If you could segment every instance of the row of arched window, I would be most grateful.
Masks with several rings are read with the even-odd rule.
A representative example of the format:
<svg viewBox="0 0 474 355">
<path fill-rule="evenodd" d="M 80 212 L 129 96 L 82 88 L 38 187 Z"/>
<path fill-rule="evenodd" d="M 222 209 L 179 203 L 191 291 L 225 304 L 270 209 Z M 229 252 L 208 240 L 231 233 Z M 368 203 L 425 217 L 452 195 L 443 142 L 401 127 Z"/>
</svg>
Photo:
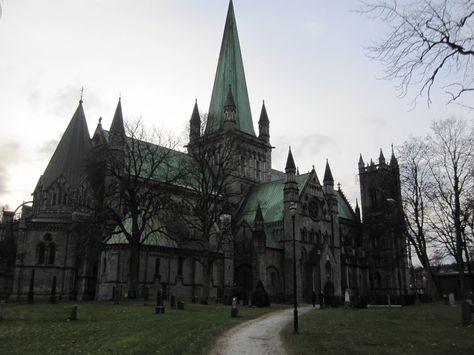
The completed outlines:
<svg viewBox="0 0 474 355">
<path fill-rule="evenodd" d="M 320 244 L 323 242 L 326 243 L 331 241 L 331 246 L 332 244 L 332 237 L 330 241 L 329 236 L 329 234 L 327 231 L 323 233 L 320 231 L 315 232 L 313 228 L 310 229 L 312 230 L 307 230 L 305 226 L 300 230 L 301 240 L 301 241 L 306 242 Z"/>
</svg>

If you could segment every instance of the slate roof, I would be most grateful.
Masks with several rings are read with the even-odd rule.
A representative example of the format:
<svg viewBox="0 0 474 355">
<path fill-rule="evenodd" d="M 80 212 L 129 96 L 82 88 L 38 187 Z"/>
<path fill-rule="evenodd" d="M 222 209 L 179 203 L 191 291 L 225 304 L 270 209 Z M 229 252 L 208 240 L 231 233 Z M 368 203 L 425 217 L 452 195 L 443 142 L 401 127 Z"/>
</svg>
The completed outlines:
<svg viewBox="0 0 474 355">
<path fill-rule="evenodd" d="M 84 177 L 87 160 L 92 151 L 91 142 L 83 108 L 81 100 L 58 145 L 41 178 L 42 186 L 46 189 L 62 175 L 72 187 L 76 187 L 80 184 Z"/>
<path fill-rule="evenodd" d="M 246 133 L 255 136 L 246 82 L 244 69 L 233 6 L 230 0 L 225 26 L 214 83 L 213 88 L 207 122 L 205 130 L 205 134 L 216 132 L 222 128 L 224 121 L 224 104 L 227 98 L 227 94 L 230 86 L 236 107 L 236 113 L 235 115 L 237 128 Z"/>
</svg>

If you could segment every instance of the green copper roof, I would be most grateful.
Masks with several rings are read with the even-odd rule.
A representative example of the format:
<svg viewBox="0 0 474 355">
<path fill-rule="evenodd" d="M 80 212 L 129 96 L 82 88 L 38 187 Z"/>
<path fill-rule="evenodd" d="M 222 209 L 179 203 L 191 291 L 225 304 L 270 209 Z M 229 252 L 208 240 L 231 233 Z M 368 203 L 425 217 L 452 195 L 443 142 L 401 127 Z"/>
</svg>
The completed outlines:
<svg viewBox="0 0 474 355">
<path fill-rule="evenodd" d="M 250 224 L 253 224 L 258 204 L 260 203 L 263 217 L 265 223 L 280 221 L 283 219 L 283 212 L 284 208 L 283 201 L 283 193 L 285 178 L 254 186 L 248 195 L 240 214 L 239 219 L 244 220 Z M 296 180 L 299 190 L 302 190 L 310 174 L 309 173 L 296 176 Z"/>
<path fill-rule="evenodd" d="M 337 190 L 336 193 L 338 205 L 338 216 L 342 218 L 354 221 L 356 220 L 356 216 L 344 195 L 341 191 Z"/>
<path fill-rule="evenodd" d="M 164 233 L 165 229 L 160 224 L 158 221 L 155 220 L 151 222 L 154 225 L 147 225 L 142 236 L 141 244 L 150 246 L 173 247 L 177 247 L 176 242 L 170 238 Z M 117 226 L 113 233 L 105 243 L 107 245 L 128 244 L 127 238 L 121 229 Z M 123 225 L 129 234 L 132 228 L 132 218 L 128 217 L 123 221 Z M 162 227 L 164 231 L 159 231 Z"/>
<path fill-rule="evenodd" d="M 237 128 L 244 132 L 255 136 L 252 119 L 242 57 L 240 47 L 234 12 L 233 4 L 230 0 L 224 31 L 214 84 L 213 88 L 205 134 L 215 132 L 222 128 L 224 121 L 224 104 L 226 100 L 228 91 L 230 86 L 233 94 L 236 107 L 236 120 Z"/>
<path fill-rule="evenodd" d="M 63 176 L 72 187 L 77 187 L 84 177 L 86 164 L 88 158 L 91 153 L 91 143 L 88 129 L 81 100 L 57 147 L 41 179 L 44 188 L 48 188 L 58 177 Z"/>
</svg>

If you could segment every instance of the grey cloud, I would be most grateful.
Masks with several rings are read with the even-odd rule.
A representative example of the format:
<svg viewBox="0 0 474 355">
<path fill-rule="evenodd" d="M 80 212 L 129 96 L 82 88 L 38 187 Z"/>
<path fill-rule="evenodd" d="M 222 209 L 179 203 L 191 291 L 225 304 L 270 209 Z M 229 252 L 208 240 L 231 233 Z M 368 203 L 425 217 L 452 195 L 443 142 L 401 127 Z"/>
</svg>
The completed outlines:
<svg viewBox="0 0 474 355">
<path fill-rule="evenodd" d="M 9 191 L 8 187 L 9 183 L 9 170 L 16 161 L 21 158 L 19 153 L 20 149 L 20 144 L 16 142 L 7 142 L 0 145 L 0 154 L 2 155 L 2 159 L 0 159 L 0 194 L 3 194 Z"/>
</svg>

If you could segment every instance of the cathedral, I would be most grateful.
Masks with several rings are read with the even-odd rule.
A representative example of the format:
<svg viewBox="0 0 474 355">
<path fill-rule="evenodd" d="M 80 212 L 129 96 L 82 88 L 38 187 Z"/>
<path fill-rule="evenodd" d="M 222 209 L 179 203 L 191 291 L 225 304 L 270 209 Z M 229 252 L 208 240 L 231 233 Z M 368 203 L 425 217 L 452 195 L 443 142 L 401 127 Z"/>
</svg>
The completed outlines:
<svg viewBox="0 0 474 355">
<path fill-rule="evenodd" d="M 256 132 L 251 112 L 233 5 L 230 0 L 207 119 L 203 122 L 196 102 L 189 121 L 189 139 L 186 152 L 173 152 L 174 156 L 189 160 L 202 150 L 221 156 L 230 139 L 235 143 L 232 160 L 238 162 L 222 196 L 232 202 L 232 207 L 215 220 L 211 228 L 215 242 L 203 247 L 186 240 L 195 232 L 189 225 L 176 229 L 182 244 L 156 230 L 139 242 L 138 280 L 140 289 L 153 296 L 159 289 L 166 295 L 175 294 L 180 300 L 198 302 L 204 298 L 219 302 L 231 293 L 246 298 L 260 284 L 274 302 L 287 302 L 293 298 L 295 283 L 298 301 L 310 302 L 314 294 L 335 305 L 344 301 L 356 305 L 361 302 L 387 303 L 387 297 L 394 303 L 402 303 L 409 292 L 407 245 L 404 237 L 398 162 L 393 152 L 387 162 L 381 150 L 377 161 L 365 164 L 361 155 L 358 165 L 360 184 L 360 206 L 352 207 L 340 187 L 336 187 L 328 160 L 321 181 L 314 168 L 304 175 L 299 173 L 295 163 L 299 152 L 288 150 L 286 166 L 273 167 L 270 122 L 264 102 L 260 113 Z M 10 235 L 15 240 L 16 258 L 8 265 L 0 265 L 0 293 L 12 300 L 23 300 L 32 296 L 47 299 L 53 290 L 60 299 L 86 299 L 109 300 L 130 295 L 131 256 L 132 252 L 126 230 L 133 224 L 125 213 L 122 221 L 107 224 L 102 228 L 88 228 L 87 216 L 91 209 L 98 209 L 101 203 L 93 192 L 93 183 L 86 169 L 91 158 L 102 156 L 104 151 L 113 151 L 116 157 L 128 154 L 124 146 L 133 143 L 151 147 L 153 143 L 143 142 L 126 135 L 120 99 L 109 129 L 104 129 L 100 120 L 92 137 L 88 132 L 82 98 L 35 189 L 31 206 L 23 205 L 21 218 L 15 219 L 12 213 L 5 212 L 0 229 L 0 243 Z M 183 182 L 164 187 L 152 181 L 149 188 L 173 191 L 173 199 L 182 201 L 189 191 Z M 208 278 L 204 258 L 211 250 L 214 258 Z M 94 177 L 107 185 L 114 178 L 106 175 Z M 101 162 L 106 166 L 111 163 L 105 159 Z M 206 283 L 210 289 L 204 293 Z M 211 161 L 215 156 L 206 155 Z"/>
</svg>

